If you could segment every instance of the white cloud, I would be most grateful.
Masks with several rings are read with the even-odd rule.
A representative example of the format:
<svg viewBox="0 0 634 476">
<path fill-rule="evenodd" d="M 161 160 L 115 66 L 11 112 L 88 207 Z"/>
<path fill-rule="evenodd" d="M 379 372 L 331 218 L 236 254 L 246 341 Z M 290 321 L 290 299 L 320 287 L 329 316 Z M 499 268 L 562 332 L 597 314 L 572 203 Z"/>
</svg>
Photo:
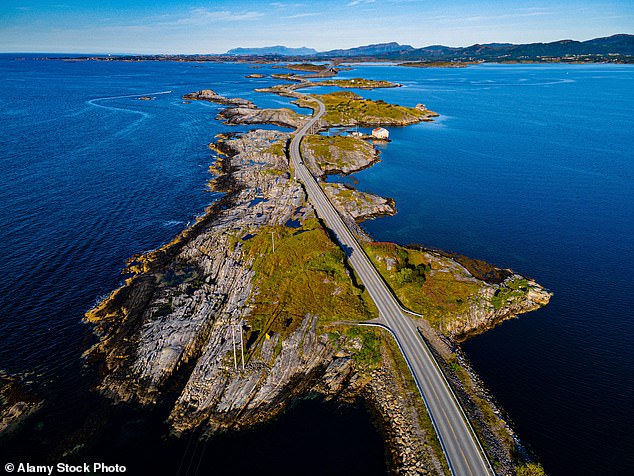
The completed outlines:
<svg viewBox="0 0 634 476">
<path fill-rule="evenodd" d="M 463 18 L 464 21 L 475 22 L 481 23 L 486 22 L 498 20 L 505 20 L 517 18 L 522 18 L 542 16 L 549 15 L 551 12 L 543 11 L 533 11 L 535 12 L 518 13 L 514 13 L 495 15 L 479 15 Z"/>
<path fill-rule="evenodd" d="M 300 8 L 305 6 L 305 4 L 301 3 L 292 3 L 278 2 L 274 2 L 270 4 L 272 7 L 280 9 L 284 8 L 291 9 L 296 8 Z"/>
<path fill-rule="evenodd" d="M 352 7 L 365 4 L 370 4 L 375 3 L 375 0 L 351 0 L 347 5 L 347 6 Z"/>
<path fill-rule="evenodd" d="M 313 13 L 305 13 L 295 14 L 283 17 L 286 19 L 293 19 L 311 17 L 320 16 L 321 14 L 322 13 L 315 12 Z"/>
<path fill-rule="evenodd" d="M 194 8 L 190 10 L 190 15 L 187 17 L 178 19 L 174 24 L 179 25 L 196 25 L 207 24 L 216 22 L 253 20 L 264 16 L 264 13 L 255 11 L 238 12 L 234 12 L 226 10 L 217 11 L 204 8 Z"/>
</svg>

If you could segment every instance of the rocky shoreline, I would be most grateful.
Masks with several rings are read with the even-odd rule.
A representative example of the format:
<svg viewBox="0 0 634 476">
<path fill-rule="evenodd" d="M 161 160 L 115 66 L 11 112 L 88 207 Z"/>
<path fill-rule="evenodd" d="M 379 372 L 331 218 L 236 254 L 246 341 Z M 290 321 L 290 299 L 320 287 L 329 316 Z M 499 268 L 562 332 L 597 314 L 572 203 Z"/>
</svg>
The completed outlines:
<svg viewBox="0 0 634 476">
<path fill-rule="evenodd" d="M 360 398 L 370 405 L 386 435 L 391 465 L 396 474 L 443 474 L 447 472 L 426 413 L 405 368 L 381 331 L 355 326 L 355 321 L 372 320 L 377 312 L 346 265 L 345 258 L 316 217 L 300 183 L 293 179 L 293 172 L 287 156 L 288 133 L 258 129 L 238 136 L 220 136 L 211 147 L 218 155 L 211 187 L 224 194 L 195 224 L 162 248 L 130 260 L 127 270 L 129 276 L 124 285 L 86 314 L 86 321 L 93 324 L 100 341 L 85 354 L 102 364 L 100 391 L 117 401 L 149 405 L 163 404 L 171 408 L 168 424 L 177 435 L 201 428 L 208 436 L 221 430 L 243 428 L 274 418 L 294 399 L 316 392 L 326 398 L 348 401 Z M 450 379 L 454 386 L 465 389 L 459 397 L 481 425 L 488 451 L 500 467 L 500 474 L 512 474 L 518 442 L 509 426 L 484 417 L 485 412 L 501 414 L 470 369 L 465 378 Z M 504 282 L 490 285 L 491 292 L 478 299 L 499 302 L 495 315 L 474 312 L 453 327 L 446 327 L 447 338 L 421 321 L 416 321 L 448 369 L 461 355 L 452 339 L 489 327 L 528 309 L 526 299 L 510 302 L 495 297 Z M 356 223 L 377 216 L 397 213 L 392 200 L 360 192 L 344 185 L 327 183 L 323 186 L 338 210 L 364 243 L 372 241 Z M 270 123 L 296 128 L 305 118 L 289 109 L 259 109 L 251 102 L 225 98 L 208 89 L 184 96 L 189 99 L 217 102 L 231 106 L 218 114 L 228 123 L 253 124 Z M 373 151 L 369 162 L 354 150 L 371 145 L 359 139 L 363 145 L 346 154 L 340 143 L 337 149 L 347 169 L 324 168 L 318 153 L 312 156 L 313 166 L 323 175 L 341 170 L 356 171 L 377 161 Z M 280 262 L 290 256 L 304 267 L 298 271 L 309 291 L 293 292 L 299 281 L 282 275 Z M 336 309 L 349 309 L 350 322 L 341 323 Z M 277 88 L 276 93 L 304 98 L 292 88 Z M 320 307 L 318 295 L 334 302 L 332 310 Z M 279 283 L 274 290 L 263 292 L 265 280 Z M 547 302 L 533 297 L 532 305 L 539 307 Z M 466 362 L 459 361 L 460 368 L 470 368 Z"/>
<path fill-rule="evenodd" d="M 314 175 L 323 179 L 328 175 L 348 175 L 370 167 L 379 161 L 379 153 L 370 141 L 352 136 L 330 136 L 310 135 L 302 142 L 301 149 L 305 163 Z"/>
<path fill-rule="evenodd" d="M 355 221 L 359 222 L 383 216 L 391 216 L 396 214 L 397 212 L 394 200 L 365 192 L 361 192 L 349 186 L 339 183 L 324 183 L 323 187 L 326 194 L 337 209 L 343 212 Z"/>
<path fill-rule="evenodd" d="M 7 374 L 0 370 L 0 436 L 9 433 L 15 429 L 42 406 L 43 400 L 30 392 L 28 388 L 18 376 Z"/>
<path fill-rule="evenodd" d="M 256 107 L 253 102 L 240 98 L 229 98 L 219 95 L 211 89 L 205 89 L 193 93 L 185 94 L 183 97 L 184 100 L 202 100 L 221 104 L 241 107 L 254 108 Z"/>
</svg>

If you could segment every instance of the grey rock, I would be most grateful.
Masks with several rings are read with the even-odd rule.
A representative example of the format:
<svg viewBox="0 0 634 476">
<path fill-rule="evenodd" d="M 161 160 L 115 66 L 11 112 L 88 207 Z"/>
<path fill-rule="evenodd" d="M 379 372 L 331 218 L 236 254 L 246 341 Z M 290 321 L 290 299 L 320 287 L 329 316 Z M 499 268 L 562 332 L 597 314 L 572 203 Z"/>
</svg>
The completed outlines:
<svg viewBox="0 0 634 476">
<path fill-rule="evenodd" d="M 192 93 L 184 94 L 183 99 L 188 100 L 204 100 L 221 104 L 251 108 L 256 108 L 255 104 L 251 101 L 240 98 L 228 98 L 220 95 L 210 89 L 205 89 Z"/>
</svg>

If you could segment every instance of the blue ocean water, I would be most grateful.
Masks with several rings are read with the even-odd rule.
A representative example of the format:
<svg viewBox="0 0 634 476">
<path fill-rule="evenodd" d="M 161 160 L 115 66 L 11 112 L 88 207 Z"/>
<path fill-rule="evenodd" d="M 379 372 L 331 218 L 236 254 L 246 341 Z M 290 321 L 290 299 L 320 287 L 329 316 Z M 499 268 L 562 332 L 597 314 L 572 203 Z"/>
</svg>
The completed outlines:
<svg viewBox="0 0 634 476">
<path fill-rule="evenodd" d="M 522 438 L 541 459 L 549 475 L 634 474 L 634 289 L 632 275 L 634 260 L 634 65 L 483 65 L 463 69 L 417 69 L 394 67 L 356 67 L 340 76 L 387 79 L 404 84 L 402 88 L 358 93 L 364 96 L 412 106 L 420 102 L 442 115 L 435 123 L 390 129 L 392 142 L 382 149 L 381 163 L 355 175 L 359 188 L 395 198 L 399 214 L 364 224 L 375 239 L 424 244 L 486 260 L 532 277 L 556 294 L 546 308 L 507 323 L 463 344 L 476 369 L 507 411 Z"/>
<path fill-rule="evenodd" d="M 122 283 L 120 272 L 129 257 L 167 243 L 217 197 L 206 188 L 214 157 L 207 146 L 219 132 L 244 131 L 248 128 L 224 126 L 214 118 L 223 106 L 197 101 L 184 103 L 181 95 L 208 87 L 225 96 L 249 98 L 262 107 L 296 107 L 278 96 L 253 92 L 254 88 L 279 83 L 271 79 L 245 79 L 246 75 L 259 71 L 268 74 L 280 71 L 267 67 L 257 70 L 242 64 L 144 63 L 19 60 L 0 54 L 0 263 L 3 278 L 0 287 L 0 369 L 24 376 L 45 399 L 46 405 L 21 431 L 0 442 L 0 462 L 21 461 L 39 464 L 61 461 L 60 455 L 75 448 L 63 461 L 104 461 L 128 465 L 131 474 L 198 474 L 200 469 L 212 468 L 220 474 L 248 474 L 255 463 L 263 473 L 292 474 L 307 459 L 316 460 L 315 448 L 334 435 L 351 442 L 354 449 L 369 451 L 369 458 L 349 460 L 349 446 L 329 449 L 329 459 L 307 473 L 384 474 L 385 468 L 383 442 L 364 408 L 343 408 L 311 402 L 300 404 L 280 421 L 256 431 L 222 437 L 206 444 L 167 437 L 164 408 L 150 414 L 116 407 L 89 390 L 96 379 L 94 366 L 84 366 L 81 355 L 95 340 L 88 325 L 80 323 L 85 311 Z M 154 97 L 148 101 L 138 100 L 141 95 Z M 282 466 L 276 455 L 285 454 Z M 250 453 L 254 460 L 242 457 Z"/>
<path fill-rule="evenodd" d="M 382 163 L 355 175 L 359 188 L 395 198 L 399 214 L 365 223 L 376 239 L 429 245 L 481 258 L 532 277 L 556 293 L 549 306 L 468 341 L 464 346 L 478 372 L 509 414 L 522 438 L 540 458 L 549 474 L 630 474 L 633 468 L 634 333 L 632 284 L 634 213 L 634 140 L 632 125 L 634 67 L 615 65 L 484 65 L 462 69 L 414 69 L 389 66 L 356 67 L 341 74 L 402 82 L 403 88 L 358 92 L 365 96 L 412 106 L 421 102 L 442 115 L 433 123 L 390 129 L 392 142 L 382 148 Z M 246 74 L 280 72 L 267 66 L 259 70 L 238 64 L 13 61 L 0 58 L 0 241 L 0 261 L 4 278 L 0 290 L 0 369 L 26 373 L 43 387 L 51 404 L 34 423 L 29 442 L 50 449 L 60 429 L 50 428 L 52 420 L 69 432 L 95 418 L 85 407 L 104 403 L 84 389 L 92 377 L 79 358 L 94 339 L 80 317 L 99 297 L 118 286 L 122 264 L 132 254 L 154 248 L 169 240 L 216 197 L 206 191 L 211 154 L 206 147 L 216 133 L 232 130 L 213 120 L 220 106 L 199 102 L 183 104 L 181 95 L 208 86 L 221 94 L 249 98 L 262 107 L 289 105 L 285 98 L 253 92 L 253 88 L 273 84 L 271 79 L 244 79 Z M 303 435 L 309 448 L 333 436 L 356 444 L 371 461 L 342 468 L 346 458 L 335 458 L 340 466 L 320 467 L 325 475 L 337 467 L 348 474 L 380 473 L 383 448 L 361 413 L 345 414 L 307 406 L 294 415 L 331 422 Z M 127 423 L 111 426 L 102 438 L 116 448 L 104 455 L 104 446 L 85 450 L 111 459 L 125 446 L 128 458 L 159 453 L 157 467 L 179 459 L 184 449 L 177 443 L 167 444 L 152 424 L 118 410 L 105 418 Z M 238 442 L 243 451 L 262 450 L 261 443 L 297 431 L 292 416 L 265 434 Z M 210 445 L 204 460 L 216 458 L 233 447 L 225 441 Z M 306 454 L 294 448 L 298 461 L 322 461 L 322 452 Z M 153 101 L 138 101 L 137 95 L 153 95 Z M 264 445 L 269 455 L 280 449 Z"/>
</svg>

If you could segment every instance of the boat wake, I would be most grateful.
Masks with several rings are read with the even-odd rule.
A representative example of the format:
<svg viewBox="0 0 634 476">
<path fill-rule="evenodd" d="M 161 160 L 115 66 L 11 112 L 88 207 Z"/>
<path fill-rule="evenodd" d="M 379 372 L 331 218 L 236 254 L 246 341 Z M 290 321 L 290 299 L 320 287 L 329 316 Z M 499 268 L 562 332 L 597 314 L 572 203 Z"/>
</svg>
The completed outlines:
<svg viewBox="0 0 634 476">
<path fill-rule="evenodd" d="M 140 114 L 144 116 L 148 116 L 148 113 L 132 109 L 129 109 L 99 104 L 99 102 L 103 101 L 119 99 L 128 98 L 133 98 L 148 97 L 160 95 L 170 94 L 173 92 L 170 90 L 168 91 L 155 92 L 149 93 L 133 94 L 96 98 L 86 101 L 86 104 L 97 107 L 106 109 L 115 110 Z"/>
<path fill-rule="evenodd" d="M 96 98 L 86 101 L 88 105 L 112 111 L 118 111 L 136 114 L 141 116 L 130 125 L 115 135 L 119 136 L 124 135 L 137 126 L 139 122 L 150 117 L 150 113 L 138 110 L 101 104 L 102 101 L 106 101 L 119 99 L 149 97 L 161 95 L 172 94 L 171 90 L 165 91 L 146 93 L 121 95 Z"/>
</svg>

